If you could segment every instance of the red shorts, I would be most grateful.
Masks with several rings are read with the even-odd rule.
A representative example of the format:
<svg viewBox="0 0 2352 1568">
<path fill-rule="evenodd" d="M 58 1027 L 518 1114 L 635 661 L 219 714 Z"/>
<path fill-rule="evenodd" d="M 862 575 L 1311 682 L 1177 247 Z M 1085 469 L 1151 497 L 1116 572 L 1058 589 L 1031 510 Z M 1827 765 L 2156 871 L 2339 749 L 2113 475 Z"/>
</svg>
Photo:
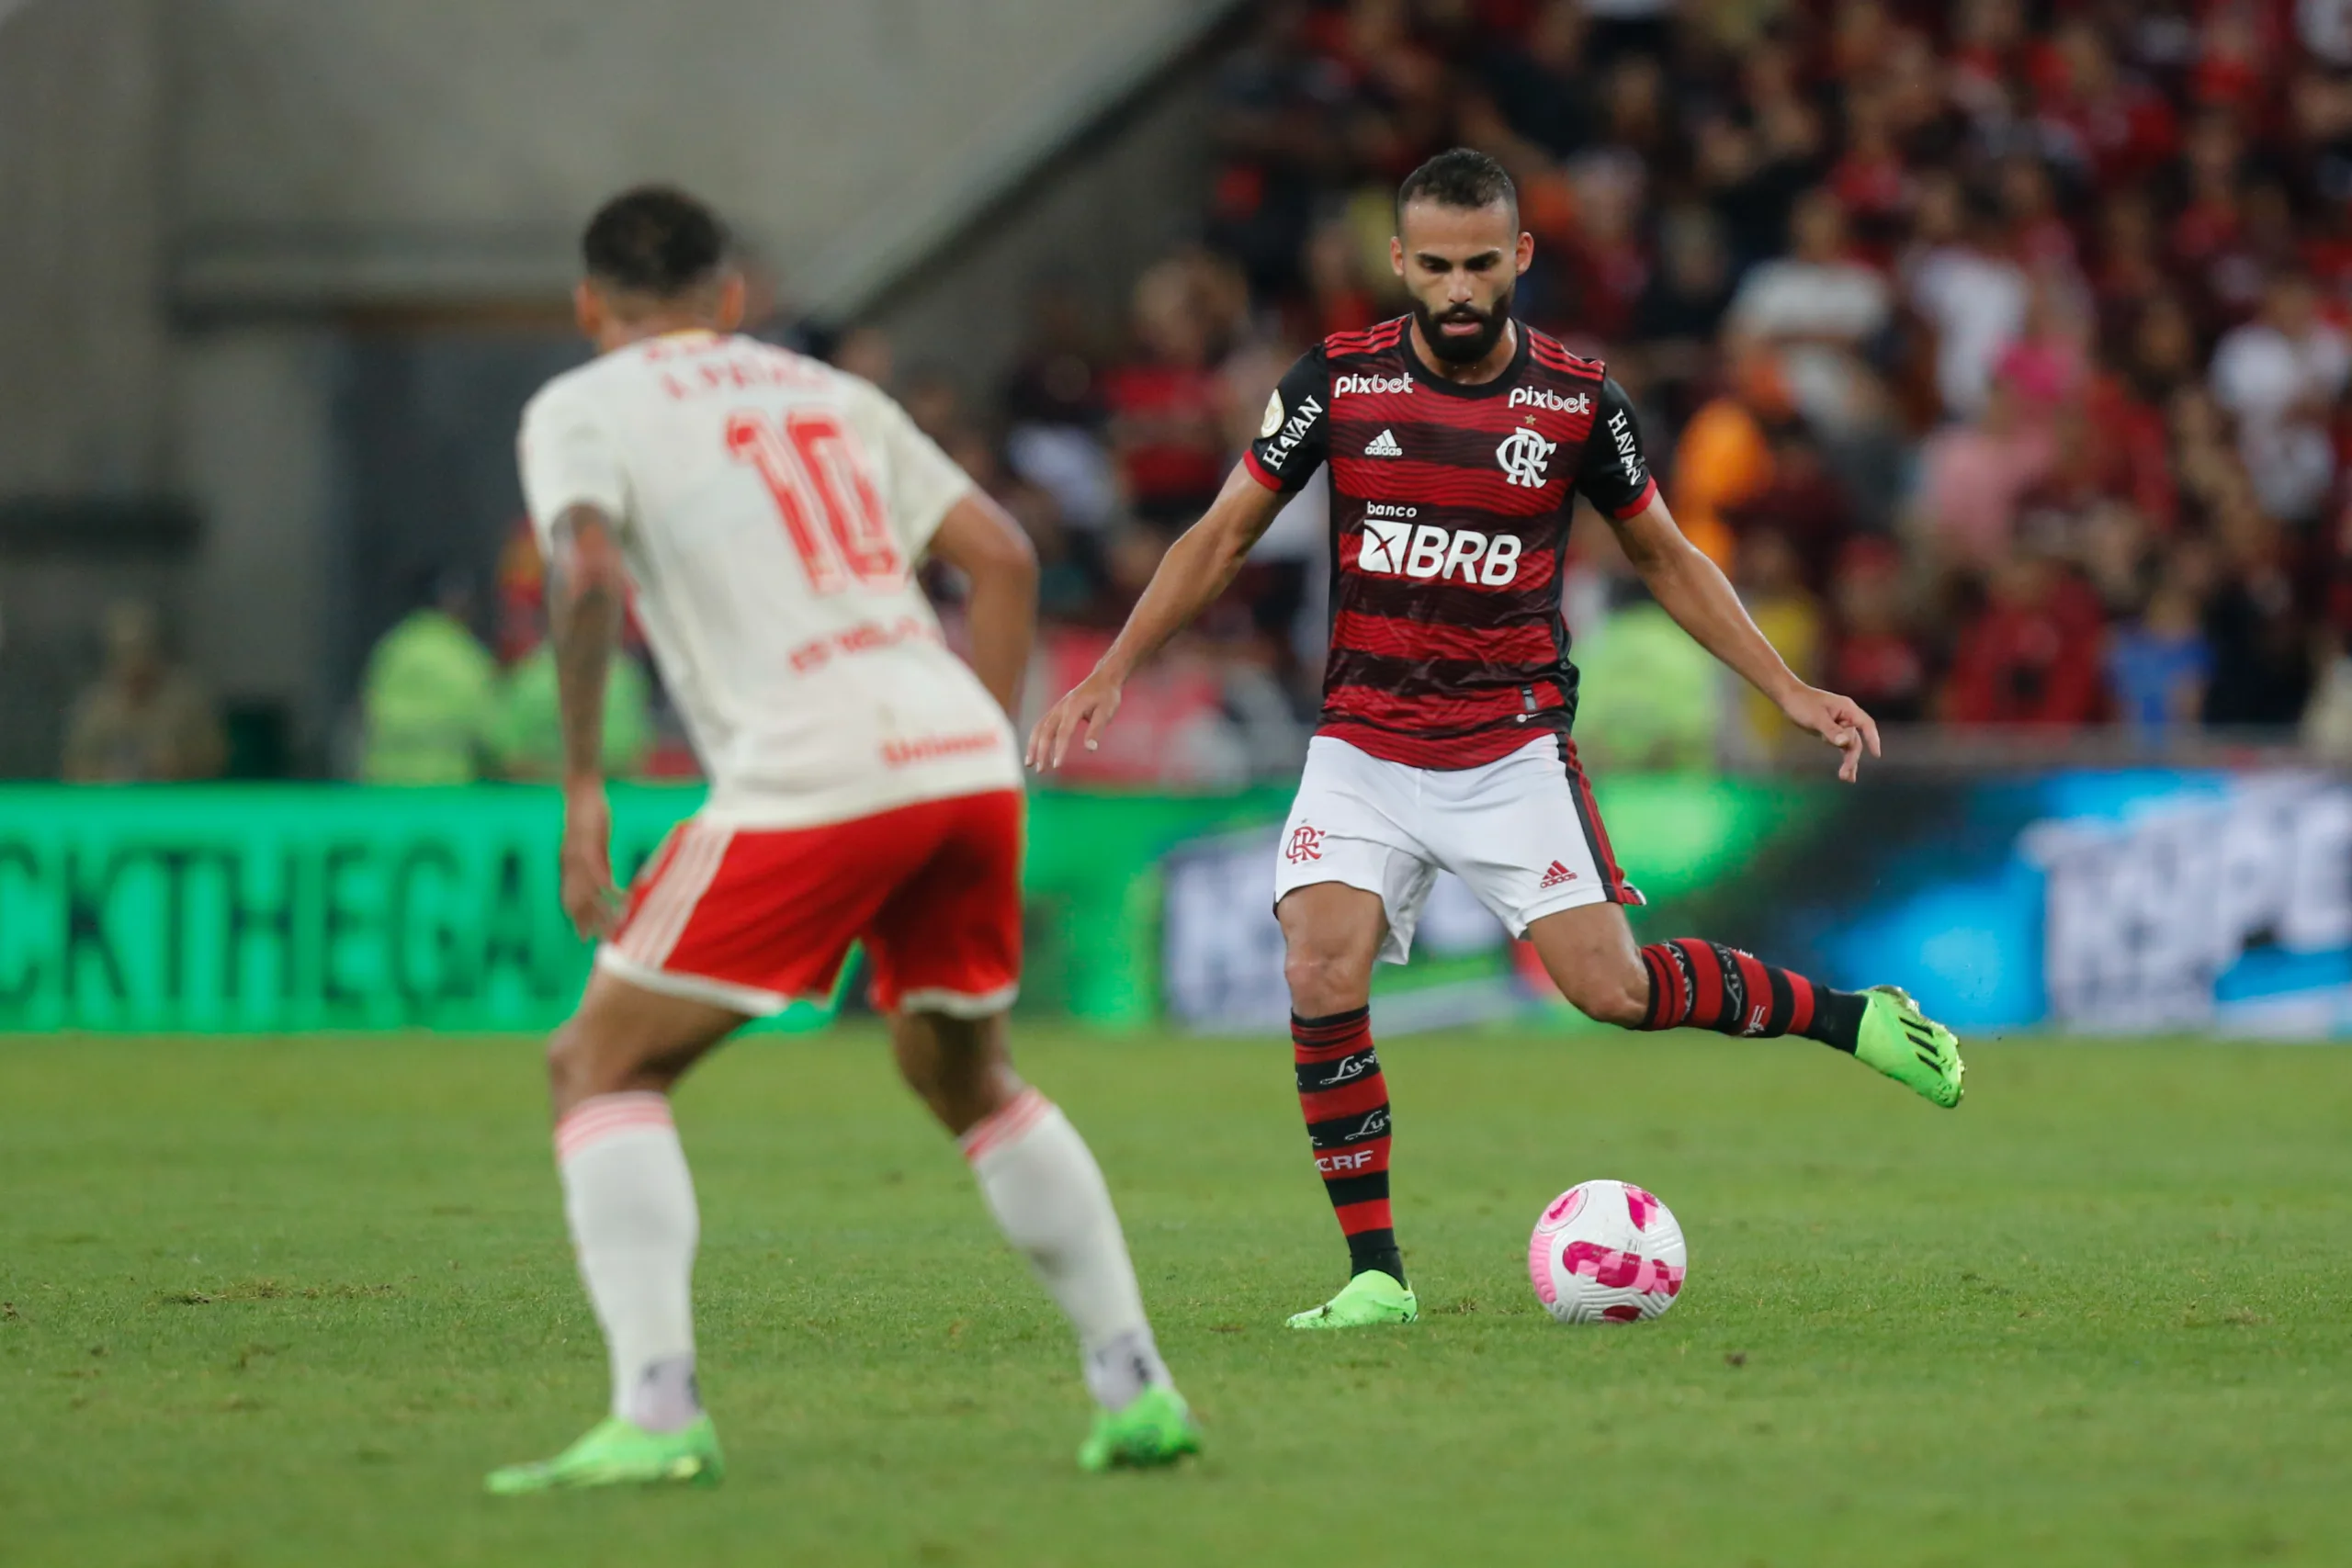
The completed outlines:
<svg viewBox="0 0 2352 1568">
<path fill-rule="evenodd" d="M 759 1015 L 781 1011 L 790 1001 L 830 997 L 852 942 L 863 940 L 872 966 L 874 1001 L 883 1010 L 916 1010 L 979 1018 L 1005 1010 L 1016 995 L 1022 941 L 1019 886 L 1024 803 L 1019 791 L 1001 790 L 910 805 L 866 818 L 804 829 L 772 830 L 732 829 L 695 818 L 680 825 L 635 882 L 620 930 L 598 953 L 598 965 L 640 987 Z"/>
</svg>

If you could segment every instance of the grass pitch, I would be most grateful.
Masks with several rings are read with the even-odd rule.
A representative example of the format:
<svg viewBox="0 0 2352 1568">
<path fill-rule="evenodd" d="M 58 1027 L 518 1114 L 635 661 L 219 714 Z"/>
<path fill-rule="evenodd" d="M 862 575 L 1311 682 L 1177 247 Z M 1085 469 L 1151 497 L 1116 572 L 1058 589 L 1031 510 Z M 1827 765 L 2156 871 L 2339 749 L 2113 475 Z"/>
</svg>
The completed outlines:
<svg viewBox="0 0 2352 1568">
<path fill-rule="evenodd" d="M 531 1041 L 0 1041 L 0 1554 L 7 1564 L 1272 1563 L 2213 1563 L 2352 1561 L 2342 1495 L 2352 1443 L 2351 1052 L 2185 1044 L 1975 1046 L 1968 1105 L 1947 1114 L 1808 1043 L 1472 1034 L 1401 1040 L 1383 1048 L 1398 1110 L 1398 1220 L 1426 1315 L 1415 1329 L 1308 1337 L 1280 1325 L 1338 1284 L 1344 1255 L 1303 1145 L 1284 1043 L 1106 1042 L 1029 1031 L 1023 1062 L 1093 1140 L 1120 1201 L 1163 1346 L 1211 1435 L 1207 1461 L 1179 1474 L 1082 1478 L 1070 1461 L 1089 1413 L 1060 1321 L 993 1234 L 958 1159 L 899 1090 L 870 1030 L 815 1042 L 762 1039 L 726 1052 L 679 1097 L 706 1218 L 698 1288 L 704 1379 L 733 1468 L 720 1491 L 491 1500 L 481 1472 L 560 1446 L 600 1413 L 603 1356 L 561 1234 Z M 1690 1233 L 1691 1282 L 1665 1320 L 1628 1328 L 1561 1329 L 1540 1314 L 1523 1279 L 1524 1235 L 1544 1201 L 1577 1179 L 1635 1179 L 1667 1199 Z"/>
</svg>

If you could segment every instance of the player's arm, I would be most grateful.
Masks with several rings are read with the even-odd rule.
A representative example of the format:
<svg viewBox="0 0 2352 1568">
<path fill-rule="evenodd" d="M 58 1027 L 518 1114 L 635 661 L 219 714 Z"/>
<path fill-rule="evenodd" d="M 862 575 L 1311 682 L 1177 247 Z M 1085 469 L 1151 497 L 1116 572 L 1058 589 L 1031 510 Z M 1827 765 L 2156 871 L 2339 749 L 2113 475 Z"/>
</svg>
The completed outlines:
<svg viewBox="0 0 2352 1568">
<path fill-rule="evenodd" d="M 1880 755 L 1880 739 L 1872 717 L 1849 698 L 1811 687 L 1794 674 L 1753 622 L 1721 570 L 1681 534 L 1647 469 L 1630 401 L 1611 379 L 1605 387 L 1578 488 L 1610 521 L 1629 560 L 1660 606 L 1702 647 L 1769 697 L 1796 724 L 1842 751 L 1838 777 L 1854 781 L 1863 750 Z"/>
<path fill-rule="evenodd" d="M 608 935 L 616 919 L 620 902 L 609 862 L 610 820 L 602 767 L 605 685 L 620 634 L 627 592 L 626 571 L 612 519 L 594 505 L 574 504 L 559 513 L 550 528 L 547 596 L 551 644 L 558 676 L 565 824 L 560 854 L 560 892 L 565 911 L 582 936 Z"/>
<path fill-rule="evenodd" d="M 1319 346 L 1293 365 L 1270 399 L 1260 433 L 1205 514 L 1169 549 L 1119 635 L 1091 674 L 1050 708 L 1030 738 L 1027 761 L 1036 769 L 1058 768 L 1074 740 L 1091 749 L 1118 709 L 1122 686 L 1131 674 L 1220 595 L 1238 575 L 1251 547 L 1326 457 L 1331 374 Z"/>
<path fill-rule="evenodd" d="M 1123 685 L 1134 671 L 1215 601 L 1236 578 L 1249 553 L 1289 499 L 1253 478 L 1245 466 L 1237 465 L 1211 508 L 1169 548 L 1117 637 L 1086 679 L 1048 709 L 1032 735 L 1027 754 L 1032 768 L 1059 768 L 1072 741 L 1080 739 L 1090 748 L 1118 710 Z"/>
<path fill-rule="evenodd" d="M 932 554 L 961 572 L 970 584 L 967 611 L 972 639 L 972 662 L 975 672 L 1009 716 L 1017 713 L 1021 680 L 1026 669 L 1035 632 L 1039 570 L 1034 548 L 1017 523 L 990 498 L 975 488 L 949 507 L 931 542 Z"/>
</svg>

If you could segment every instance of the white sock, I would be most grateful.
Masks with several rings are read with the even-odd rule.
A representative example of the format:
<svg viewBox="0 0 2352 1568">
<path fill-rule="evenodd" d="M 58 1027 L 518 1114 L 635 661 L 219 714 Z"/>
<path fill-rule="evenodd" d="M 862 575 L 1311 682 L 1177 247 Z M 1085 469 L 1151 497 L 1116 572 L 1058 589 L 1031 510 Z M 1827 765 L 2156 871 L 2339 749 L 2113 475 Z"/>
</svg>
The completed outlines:
<svg viewBox="0 0 2352 1568">
<path fill-rule="evenodd" d="M 607 1342 L 611 1364 L 613 1412 L 651 1431 L 673 1431 L 692 1422 L 701 1412 L 694 1375 L 691 1277 L 698 1239 L 698 1214 L 691 1178 L 665 1095 L 642 1092 L 605 1095 L 582 1101 L 560 1120 L 555 1139 L 568 1220 L 581 1274 Z"/>
<path fill-rule="evenodd" d="M 1150 1384 L 1166 1385 L 1170 1380 L 1153 1342 L 1120 1225 L 1098 1166 L 1081 1137 L 1058 1109 L 1034 1089 L 1023 1089 L 1010 1103 L 966 1133 L 959 1143 L 1007 1239 L 1027 1258 L 1039 1280 L 1069 1319 L 1080 1339 L 1087 1386 L 1106 1409 L 1119 1410 Z"/>
</svg>

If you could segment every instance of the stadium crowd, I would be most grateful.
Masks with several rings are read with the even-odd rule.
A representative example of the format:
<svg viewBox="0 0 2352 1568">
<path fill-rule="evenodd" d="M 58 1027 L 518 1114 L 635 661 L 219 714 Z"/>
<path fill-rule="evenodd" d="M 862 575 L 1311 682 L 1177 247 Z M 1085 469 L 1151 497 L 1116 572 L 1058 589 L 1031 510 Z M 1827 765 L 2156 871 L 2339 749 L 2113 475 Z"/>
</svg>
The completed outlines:
<svg viewBox="0 0 2352 1568">
<path fill-rule="evenodd" d="M 1646 446 L 1682 527 L 1731 573 L 1768 632 L 1803 674 L 1860 699 L 1885 721 L 1973 726 L 2292 727 L 2339 752 L 2352 740 L 2352 0 L 1970 0 L 1952 6 L 1865 0 L 1332 0 L 1268 5 L 1218 72 L 1214 177 L 1197 241 L 1145 272 L 1116 330 L 1086 319 L 1072 289 L 1041 288 L 1026 350 L 989 406 L 968 407 L 946 378 L 892 365 L 887 342 L 854 332 L 835 356 L 884 381 L 1030 527 L 1046 564 L 1047 682 L 1057 689 L 1084 671 L 1171 539 L 1213 496 L 1284 366 L 1312 341 L 1399 311 L 1386 257 L 1395 183 L 1423 156 L 1457 141 L 1493 152 L 1512 170 L 1537 250 L 1518 311 L 1608 365 L 1643 409 Z M 1158 773 L 1172 753 L 1202 779 L 1248 774 L 1297 745 L 1319 657 L 1322 519 L 1313 490 L 1283 518 L 1227 605 L 1131 702 L 1097 772 Z M 1586 517 L 1565 603 L 1590 694 L 1579 739 L 1622 761 L 1669 765 L 1770 753 L 1781 731 L 1738 698 L 1639 594 L 1598 521 Z"/>
<path fill-rule="evenodd" d="M 2067 742 L 2094 728 L 2171 739 L 2295 735 L 2314 753 L 2352 761 L 2352 0 L 1264 0 L 1214 71 L 1211 180 L 1187 243 L 1136 278 L 1124 321 L 1095 320 L 1068 278 L 1041 281 L 1016 362 L 985 398 L 861 327 L 826 344 L 834 361 L 881 384 L 1028 528 L 1043 562 L 1044 633 L 1030 701 L 1065 691 L 1092 666 L 1173 538 L 1204 511 L 1256 428 L 1276 378 L 1313 342 L 1402 311 L 1388 257 L 1396 183 L 1431 152 L 1469 143 L 1506 163 L 1538 245 L 1516 311 L 1608 366 L 1638 403 L 1652 466 L 1684 531 L 1727 570 L 1760 626 L 1803 676 L 1859 699 L 1883 721 Z M 1073 759 L 1074 781 L 1219 786 L 1290 772 L 1313 725 L 1325 625 L 1327 525 L 1319 479 L 1283 513 L 1227 598 L 1134 683 L 1102 750 Z M 485 604 L 462 579 L 439 578 L 372 658 L 336 771 L 401 780 L 546 776 L 555 750 L 537 550 L 517 523 Z M 1802 741 L 1645 600 L 1604 525 L 1584 514 L 1562 601 L 1585 676 L 1578 745 L 1606 767 L 1768 765 Z M 109 621 L 107 670 L 76 706 L 62 771 L 72 777 L 203 777 L 222 766 L 217 718 L 131 606 Z M 657 688 L 633 660 L 611 696 L 616 773 L 675 776 L 695 768 Z"/>
</svg>

